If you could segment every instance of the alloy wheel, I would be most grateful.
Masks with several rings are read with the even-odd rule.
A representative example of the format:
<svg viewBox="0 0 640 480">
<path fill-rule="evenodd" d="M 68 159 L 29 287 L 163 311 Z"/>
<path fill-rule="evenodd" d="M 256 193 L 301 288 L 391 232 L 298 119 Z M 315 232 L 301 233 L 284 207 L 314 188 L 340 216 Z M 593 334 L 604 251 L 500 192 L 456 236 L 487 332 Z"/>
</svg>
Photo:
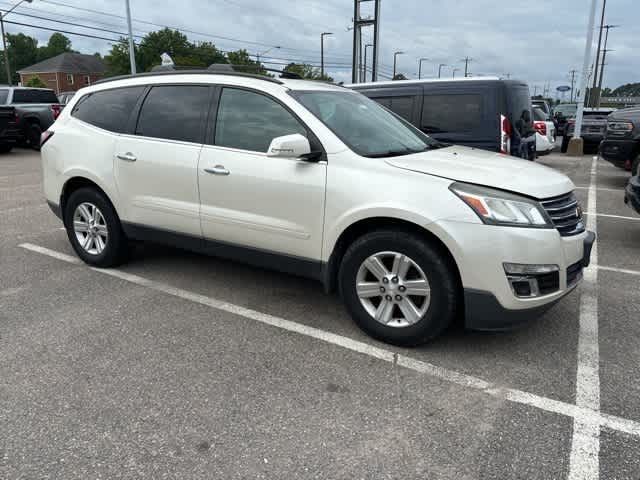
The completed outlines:
<svg viewBox="0 0 640 480">
<path fill-rule="evenodd" d="M 76 238 L 79 244 L 84 251 L 93 255 L 100 255 L 108 245 L 109 235 L 105 219 L 101 211 L 94 204 L 85 202 L 78 205 L 75 210 L 73 217 L 73 227 Z"/>
</svg>

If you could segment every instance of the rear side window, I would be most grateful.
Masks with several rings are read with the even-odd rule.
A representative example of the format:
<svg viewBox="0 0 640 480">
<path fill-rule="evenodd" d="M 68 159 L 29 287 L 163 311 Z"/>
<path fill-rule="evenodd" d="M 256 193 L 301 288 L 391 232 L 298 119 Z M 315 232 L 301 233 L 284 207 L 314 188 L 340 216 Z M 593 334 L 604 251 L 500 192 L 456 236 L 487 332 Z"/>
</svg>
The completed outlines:
<svg viewBox="0 0 640 480">
<path fill-rule="evenodd" d="M 224 88 L 219 103 L 214 145 L 258 152 L 267 152 L 271 141 L 276 137 L 299 133 L 307 137 L 307 131 L 292 114 L 276 101 L 264 95 L 244 90 L 229 88 Z"/>
<path fill-rule="evenodd" d="M 454 132 L 465 132 L 477 130 L 482 127 L 483 109 L 483 99 L 482 95 L 476 94 L 443 94 L 441 95 L 425 95 L 421 125 L 421 128 L 427 133 Z"/>
<path fill-rule="evenodd" d="M 198 143 L 202 143 L 205 115 L 209 105 L 210 90 L 209 86 L 189 85 L 154 86 L 147 96 L 142 106 L 138 120 L 136 131 L 137 135 L 164 139 Z"/>
<path fill-rule="evenodd" d="M 8 97 L 8 95 L 9 91 L 5 89 L 6 90 L 0 90 L 0 104 L 6 104 Z"/>
<path fill-rule="evenodd" d="M 146 87 L 128 87 L 101 91 L 87 95 L 80 99 L 74 108 L 71 114 L 72 116 L 97 127 L 117 133 L 125 133 L 127 128 L 127 124 L 131 114 L 140 96 Z"/>
<path fill-rule="evenodd" d="M 13 103 L 46 103 L 53 104 L 58 103 L 58 99 L 55 93 L 51 90 L 45 90 L 15 89 L 13 93 Z"/>
</svg>

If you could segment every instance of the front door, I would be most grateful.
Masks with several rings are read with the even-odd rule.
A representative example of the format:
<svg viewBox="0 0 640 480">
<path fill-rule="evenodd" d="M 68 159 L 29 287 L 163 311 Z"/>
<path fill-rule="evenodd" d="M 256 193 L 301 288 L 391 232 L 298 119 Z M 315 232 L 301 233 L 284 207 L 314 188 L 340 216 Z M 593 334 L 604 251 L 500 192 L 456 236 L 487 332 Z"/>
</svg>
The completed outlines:
<svg viewBox="0 0 640 480">
<path fill-rule="evenodd" d="M 199 163 L 198 178 L 201 202 L 201 220 L 203 235 L 207 239 L 270 253 L 278 253 L 318 262 L 321 256 L 327 162 L 312 163 L 296 159 L 268 157 L 266 153 L 272 138 L 297 133 L 309 136 L 306 127 L 286 108 L 272 97 L 251 90 L 224 87 L 220 93 L 215 130 L 209 143 L 203 147 Z"/>
<path fill-rule="evenodd" d="M 167 231 L 201 237 L 197 176 L 198 160 L 202 148 L 211 87 L 196 85 L 159 85 L 150 89 L 142 105 L 135 130 L 134 135 L 124 135 L 118 140 L 115 155 L 115 172 L 125 221 L 141 226 L 157 228 Z"/>
</svg>

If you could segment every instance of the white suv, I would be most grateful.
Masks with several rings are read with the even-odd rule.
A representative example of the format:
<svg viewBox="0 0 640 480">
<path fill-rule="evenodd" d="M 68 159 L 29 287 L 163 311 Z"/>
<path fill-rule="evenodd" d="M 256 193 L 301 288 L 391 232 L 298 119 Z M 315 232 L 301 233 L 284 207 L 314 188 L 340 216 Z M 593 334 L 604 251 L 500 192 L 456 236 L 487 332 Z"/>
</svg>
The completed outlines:
<svg viewBox="0 0 640 480">
<path fill-rule="evenodd" d="M 499 154 L 438 143 L 365 96 L 345 88 L 316 82 L 204 71 L 154 73 L 105 81 L 80 91 L 41 140 L 45 195 L 53 211 L 64 221 L 72 247 L 85 262 L 96 267 L 112 267 L 126 259 L 128 239 L 155 241 L 321 280 L 328 292 L 337 288 L 356 323 L 372 336 L 394 344 L 415 345 L 435 337 L 459 316 L 469 328 L 494 330 L 509 328 L 541 313 L 579 284 L 583 267 L 588 264 L 594 234 L 586 232 L 570 179 L 548 168 Z"/>
</svg>

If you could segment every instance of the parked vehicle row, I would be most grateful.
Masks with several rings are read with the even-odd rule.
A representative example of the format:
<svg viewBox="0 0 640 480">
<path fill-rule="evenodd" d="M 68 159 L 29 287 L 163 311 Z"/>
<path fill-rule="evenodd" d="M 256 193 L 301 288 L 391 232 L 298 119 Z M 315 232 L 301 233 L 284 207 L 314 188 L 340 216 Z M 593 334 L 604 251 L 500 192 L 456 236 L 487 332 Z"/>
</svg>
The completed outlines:
<svg viewBox="0 0 640 480">
<path fill-rule="evenodd" d="M 640 164 L 640 108 L 631 108 L 629 109 L 623 109 L 612 113 L 608 118 L 606 132 L 603 141 L 600 146 L 600 153 L 601 157 L 613 164 L 621 168 L 625 168 L 631 171 L 632 176 L 639 174 Z"/>
<path fill-rule="evenodd" d="M 24 143 L 34 148 L 39 148 L 41 133 L 51 126 L 60 113 L 62 108 L 54 91 L 49 89 L 18 87 L 0 86 L 0 104 L 13 109 L 14 122 L 8 122 L 8 133 L 5 139 L 0 137 L 0 148 L 6 152 L 17 143 Z"/>
<path fill-rule="evenodd" d="M 460 316 L 468 328 L 496 330 L 514 327 L 540 314 L 577 287 L 589 258 L 595 235 L 586 230 L 572 182 L 564 175 L 546 167 L 497 153 L 511 150 L 530 106 L 528 90 L 520 81 L 478 81 L 478 94 L 458 92 L 467 98 L 457 104 L 451 92 L 429 93 L 422 83 L 406 83 L 416 93 L 412 96 L 389 85 L 367 94 L 375 98 L 389 98 L 392 111 L 402 104 L 413 106 L 399 116 L 354 90 L 317 82 L 229 73 L 179 71 L 147 74 L 105 81 L 81 90 L 41 138 L 45 196 L 52 210 L 63 220 L 72 247 L 86 263 L 99 267 L 114 266 L 126 260 L 128 239 L 165 243 L 204 253 L 221 256 L 320 280 L 327 291 L 337 290 L 356 323 L 370 335 L 390 343 L 412 346 L 430 340 Z M 433 102 L 467 112 L 469 124 L 478 126 L 467 140 L 493 146 L 494 152 L 442 143 L 455 138 L 441 118 L 454 123 L 447 111 L 440 115 Z M 433 130 L 436 140 L 412 125 Z"/>
<path fill-rule="evenodd" d="M 598 147 L 604 138 L 607 130 L 607 117 L 616 109 L 606 108 L 588 108 L 584 107 L 583 118 L 581 134 L 585 147 Z M 573 136 L 575 129 L 575 117 L 568 120 L 560 151 L 564 153 L 567 151 L 570 138 Z"/>
</svg>

